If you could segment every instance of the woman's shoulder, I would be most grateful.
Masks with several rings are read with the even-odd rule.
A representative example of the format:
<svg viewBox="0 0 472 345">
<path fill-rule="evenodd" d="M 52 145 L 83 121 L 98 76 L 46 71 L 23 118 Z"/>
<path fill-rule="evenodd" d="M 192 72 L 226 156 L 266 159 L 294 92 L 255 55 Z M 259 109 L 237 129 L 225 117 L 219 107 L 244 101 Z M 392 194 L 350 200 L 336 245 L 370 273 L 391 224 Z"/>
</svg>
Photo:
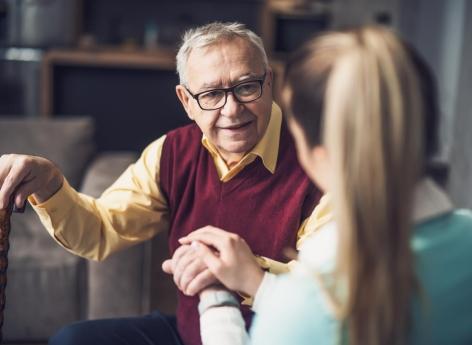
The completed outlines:
<svg viewBox="0 0 472 345">
<path fill-rule="evenodd" d="M 454 210 L 418 225 L 417 225 L 412 244 L 415 255 L 416 272 L 421 286 L 419 299 L 414 305 L 414 324 L 412 336 L 416 343 L 440 344 L 449 343 L 460 344 L 471 343 L 470 330 L 472 326 L 472 311 L 467 307 L 472 299 L 472 272 L 469 265 L 472 260 L 472 212 L 468 210 Z"/>
<path fill-rule="evenodd" d="M 413 237 L 413 245 L 414 249 L 421 249 L 425 246 L 432 245 L 436 246 L 442 244 L 449 245 L 453 242 L 461 242 L 465 244 L 472 245 L 472 211 L 465 209 L 456 209 L 428 220 L 420 223 L 416 225 Z"/>
</svg>

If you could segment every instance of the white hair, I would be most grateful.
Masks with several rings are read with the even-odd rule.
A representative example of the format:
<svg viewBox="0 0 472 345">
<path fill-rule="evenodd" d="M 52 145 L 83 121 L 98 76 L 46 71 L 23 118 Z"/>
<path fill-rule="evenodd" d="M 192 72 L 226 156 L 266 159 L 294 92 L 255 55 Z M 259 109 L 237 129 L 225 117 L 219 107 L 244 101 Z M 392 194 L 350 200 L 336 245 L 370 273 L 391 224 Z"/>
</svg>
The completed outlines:
<svg viewBox="0 0 472 345">
<path fill-rule="evenodd" d="M 268 58 L 261 38 L 252 31 L 246 28 L 245 25 L 237 22 L 229 22 L 225 23 L 219 22 L 214 22 L 192 29 L 186 31 L 182 37 L 182 43 L 177 54 L 176 60 L 177 70 L 181 84 L 186 84 L 187 82 L 185 72 L 188 59 L 192 50 L 206 47 L 225 41 L 229 41 L 237 38 L 241 38 L 252 44 L 260 54 L 265 67 L 268 67 Z"/>
</svg>

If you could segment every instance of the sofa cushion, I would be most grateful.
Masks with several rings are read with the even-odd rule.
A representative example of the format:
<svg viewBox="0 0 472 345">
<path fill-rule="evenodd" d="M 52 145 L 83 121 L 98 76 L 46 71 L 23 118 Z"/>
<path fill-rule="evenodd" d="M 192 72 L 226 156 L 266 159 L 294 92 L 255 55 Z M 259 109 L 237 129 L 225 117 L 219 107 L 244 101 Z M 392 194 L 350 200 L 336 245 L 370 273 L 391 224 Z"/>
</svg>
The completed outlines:
<svg viewBox="0 0 472 345">
<path fill-rule="evenodd" d="M 73 187 L 78 188 L 87 163 L 90 161 L 95 150 L 93 137 L 94 135 L 94 123 L 92 119 L 87 117 L 74 117 L 65 119 L 11 118 L 0 118 L 0 154 L 13 153 L 42 156 L 51 160 L 61 169 L 65 176 Z"/>
</svg>

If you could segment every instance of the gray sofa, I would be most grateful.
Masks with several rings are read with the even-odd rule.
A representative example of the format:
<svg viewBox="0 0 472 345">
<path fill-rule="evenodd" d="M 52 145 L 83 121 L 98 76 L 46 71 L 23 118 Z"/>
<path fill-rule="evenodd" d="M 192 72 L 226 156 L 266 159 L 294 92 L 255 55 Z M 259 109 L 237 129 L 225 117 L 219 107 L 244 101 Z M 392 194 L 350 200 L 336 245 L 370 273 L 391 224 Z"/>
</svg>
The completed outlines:
<svg viewBox="0 0 472 345">
<path fill-rule="evenodd" d="M 14 214 L 12 218 L 5 316 L 3 329 L 5 342 L 31 342 L 44 341 L 62 326 L 77 320 L 145 314 L 154 309 L 173 314 L 175 306 L 175 292 L 171 279 L 161 272 L 160 265 L 163 259 L 167 257 L 167 239 L 165 234 L 157 236 L 152 240 L 119 253 L 99 263 L 85 260 L 69 253 L 57 244 L 42 227 L 34 211 L 29 206 L 23 214 Z M 61 119 L 0 119 L 0 153 L 23 153 L 43 156 L 52 160 L 61 168 L 71 185 L 89 195 L 97 196 L 118 177 L 123 170 L 137 158 L 137 152 L 94 152 L 94 123 L 89 117 Z"/>
</svg>

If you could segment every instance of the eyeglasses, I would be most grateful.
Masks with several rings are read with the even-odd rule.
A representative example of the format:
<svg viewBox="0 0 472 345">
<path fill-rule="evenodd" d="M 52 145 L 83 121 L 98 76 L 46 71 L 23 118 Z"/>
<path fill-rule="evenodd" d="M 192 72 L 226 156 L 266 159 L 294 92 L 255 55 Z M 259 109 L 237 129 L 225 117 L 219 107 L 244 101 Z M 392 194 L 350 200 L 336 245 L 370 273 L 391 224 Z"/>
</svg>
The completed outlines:
<svg viewBox="0 0 472 345">
<path fill-rule="evenodd" d="M 266 71 L 260 79 L 255 79 L 241 82 L 229 88 L 223 88 L 213 89 L 194 94 L 186 87 L 187 92 L 195 99 L 202 110 L 216 110 L 224 107 L 227 101 L 228 94 L 230 91 L 239 103 L 248 103 L 259 99 L 262 95 L 262 90 L 266 75 Z"/>
</svg>

